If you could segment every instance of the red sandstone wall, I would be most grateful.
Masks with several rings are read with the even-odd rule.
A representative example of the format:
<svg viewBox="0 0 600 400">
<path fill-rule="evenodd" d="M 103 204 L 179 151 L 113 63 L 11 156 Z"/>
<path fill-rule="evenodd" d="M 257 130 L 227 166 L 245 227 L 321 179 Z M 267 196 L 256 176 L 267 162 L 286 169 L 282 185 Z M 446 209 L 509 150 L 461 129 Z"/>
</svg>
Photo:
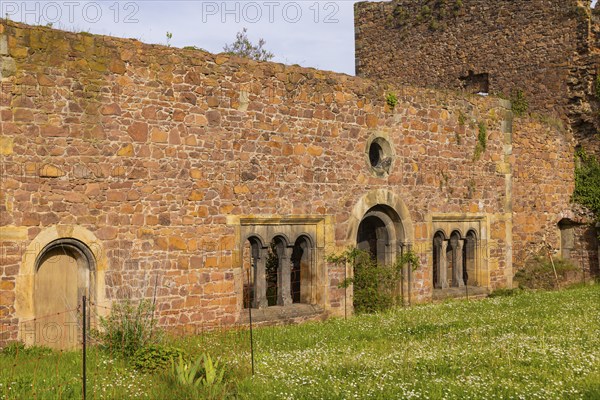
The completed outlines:
<svg viewBox="0 0 600 400">
<path fill-rule="evenodd" d="M 570 201 L 574 186 L 574 142 L 572 137 L 558 121 L 545 122 L 532 120 L 515 119 L 513 135 L 514 173 L 513 188 L 513 253 L 514 267 L 519 268 L 528 257 L 534 256 L 541 250 L 544 242 L 556 250 L 561 248 L 560 231 L 557 225 L 562 218 L 575 219 L 572 214 Z"/>
<path fill-rule="evenodd" d="M 357 75 L 426 87 L 462 89 L 463 82 L 459 78 L 467 75 L 470 69 L 476 74 L 489 73 L 490 93 L 508 96 L 516 88 L 523 89 L 531 106 L 534 110 L 557 111 L 562 116 L 566 111 L 570 77 L 578 74 L 579 59 L 587 50 L 589 19 L 588 12 L 574 0 L 501 0 L 491 3 L 486 0 L 439 1 L 435 0 L 398 0 L 384 3 L 364 2 L 355 4 L 356 51 Z M 590 90 L 585 83 L 582 89 Z"/>
<path fill-rule="evenodd" d="M 493 288 L 508 285 L 506 269 L 510 267 L 505 230 L 507 172 L 511 169 L 505 158 L 505 139 L 501 127 L 505 111 L 495 99 L 407 88 L 391 88 L 368 80 L 316 70 L 144 44 L 137 41 L 70 33 L 10 23 L 0 25 L 0 36 L 7 37 L 8 49 L 2 81 L 1 117 L 2 155 L 1 197 L 2 261 L 0 268 L 0 325 L 16 325 L 14 282 L 21 265 L 23 249 L 47 226 L 70 224 L 84 227 L 99 237 L 108 259 L 106 298 L 153 297 L 155 278 L 160 279 L 156 295 L 162 324 L 203 327 L 213 324 L 233 324 L 239 316 L 239 271 L 232 259 L 236 239 L 234 228 L 226 223 L 229 215 L 330 215 L 335 222 L 334 243 L 340 248 L 345 245 L 351 211 L 360 198 L 373 189 L 387 189 L 401 198 L 409 209 L 415 230 L 414 247 L 421 255 L 422 267 L 414 275 L 415 298 L 424 300 L 431 296 L 430 237 L 427 221 L 429 213 L 467 213 L 492 216 L 490 226 L 496 246 L 489 253 L 494 269 L 489 285 Z M 377 131 L 388 134 L 397 154 L 390 176 L 378 179 L 370 171 L 365 154 L 366 140 Z M 330 269 L 328 308 L 343 308 L 342 291 L 336 287 L 343 271 Z M 487 127 L 487 148 L 479 161 L 472 160 L 480 121 Z M 390 90 L 398 94 L 399 104 L 391 112 L 384 98 Z"/>
</svg>

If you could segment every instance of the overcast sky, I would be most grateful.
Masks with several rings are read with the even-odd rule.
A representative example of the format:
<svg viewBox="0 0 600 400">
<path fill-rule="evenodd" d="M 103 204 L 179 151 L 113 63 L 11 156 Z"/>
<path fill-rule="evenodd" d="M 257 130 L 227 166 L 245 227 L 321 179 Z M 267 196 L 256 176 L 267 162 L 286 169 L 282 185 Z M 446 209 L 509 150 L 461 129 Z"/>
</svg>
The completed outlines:
<svg viewBox="0 0 600 400">
<path fill-rule="evenodd" d="M 13 20 L 42 25 L 50 23 L 57 28 L 73 31 L 84 31 L 121 37 L 135 38 L 147 43 L 167 44 L 167 32 L 173 34 L 169 44 L 176 47 L 196 46 L 215 53 L 222 52 L 224 44 L 233 42 L 237 32 L 246 26 L 250 39 L 256 43 L 260 37 L 266 40 L 266 48 L 276 55 L 274 61 L 354 74 L 354 38 L 353 5 L 357 0 L 330 1 L 304 0 L 239 0 L 216 1 L 200 0 L 174 1 L 152 0 L 46 1 L 0 0 L 1 15 Z"/>
</svg>

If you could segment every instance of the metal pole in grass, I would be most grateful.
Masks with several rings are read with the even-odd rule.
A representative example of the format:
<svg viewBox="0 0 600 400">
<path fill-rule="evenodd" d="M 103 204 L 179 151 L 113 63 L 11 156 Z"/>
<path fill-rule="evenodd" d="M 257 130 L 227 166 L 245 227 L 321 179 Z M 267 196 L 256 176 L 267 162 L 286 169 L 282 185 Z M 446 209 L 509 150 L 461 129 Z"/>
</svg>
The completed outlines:
<svg viewBox="0 0 600 400">
<path fill-rule="evenodd" d="M 252 375 L 256 374 L 255 373 L 254 356 L 253 337 L 252 314 L 252 305 L 250 302 L 250 298 L 249 294 L 250 288 L 250 271 L 248 268 L 247 275 L 247 281 L 248 285 L 247 296 L 247 300 L 249 316 L 250 341 L 251 351 L 251 361 Z"/>
<path fill-rule="evenodd" d="M 344 319 L 347 320 L 347 289 L 348 285 L 347 281 L 348 265 L 348 261 L 346 257 L 345 262 L 344 281 Z"/>
<path fill-rule="evenodd" d="M 82 352 L 83 360 L 82 365 L 83 363 L 82 369 L 83 367 L 82 374 L 83 394 L 82 396 L 83 400 L 87 399 L 86 398 L 86 297 L 85 294 L 82 298 L 82 317 L 83 315 L 82 322 Z"/>
<path fill-rule="evenodd" d="M 408 306 L 411 307 L 412 305 L 412 265 L 409 264 L 407 267 L 408 271 L 408 286 L 407 290 L 408 298 Z M 410 252 L 412 251 L 412 247 L 409 243 L 408 247 L 408 251 Z"/>
<path fill-rule="evenodd" d="M 468 273 L 466 270 L 462 270 L 464 271 L 463 276 L 463 280 L 465 288 L 466 295 L 466 299 L 467 301 L 469 300 L 468 285 Z M 463 267 L 464 269 L 464 264 Z"/>
</svg>

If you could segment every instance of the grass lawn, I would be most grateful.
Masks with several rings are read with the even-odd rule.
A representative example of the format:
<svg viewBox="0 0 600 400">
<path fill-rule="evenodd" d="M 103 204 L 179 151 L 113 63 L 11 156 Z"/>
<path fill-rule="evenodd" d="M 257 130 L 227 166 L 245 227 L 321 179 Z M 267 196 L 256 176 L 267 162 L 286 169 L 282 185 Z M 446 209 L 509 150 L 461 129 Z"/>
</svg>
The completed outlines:
<svg viewBox="0 0 600 400">
<path fill-rule="evenodd" d="M 247 331 L 216 332 L 170 341 L 192 355 L 209 352 L 227 365 L 225 392 L 233 398 L 262 399 L 547 399 L 600 399 L 600 284 L 555 292 L 524 293 L 510 297 L 499 297 L 478 301 L 460 301 L 395 310 L 384 314 L 358 316 L 348 320 L 334 319 L 321 323 L 256 329 L 254 333 L 256 357 L 256 375 L 251 377 L 249 336 Z M 52 353 L 34 348 L 16 355 L 0 355 L 0 398 L 81 398 L 80 376 L 81 362 L 79 353 Z M 132 398 L 177 399 L 199 397 L 193 389 L 179 386 L 165 373 L 144 374 L 136 371 L 125 361 L 93 349 L 88 356 L 88 399 L 113 399 Z"/>
</svg>

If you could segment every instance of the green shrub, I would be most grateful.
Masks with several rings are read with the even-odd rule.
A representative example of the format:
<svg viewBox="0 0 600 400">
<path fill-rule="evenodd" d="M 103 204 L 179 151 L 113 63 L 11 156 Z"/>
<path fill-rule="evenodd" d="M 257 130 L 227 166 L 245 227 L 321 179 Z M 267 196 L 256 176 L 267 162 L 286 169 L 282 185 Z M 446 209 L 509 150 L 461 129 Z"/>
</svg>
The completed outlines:
<svg viewBox="0 0 600 400">
<path fill-rule="evenodd" d="M 386 265 L 378 263 L 368 251 L 351 248 L 339 255 L 328 255 L 328 262 L 343 263 L 347 262 L 353 265 L 353 277 L 344 280 L 339 287 L 347 287 L 353 284 L 353 291 L 354 295 L 353 302 L 354 309 L 357 314 L 383 311 L 395 305 L 396 289 L 397 285 L 400 281 L 403 267 L 407 265 L 414 270 L 419 266 L 418 256 L 412 251 L 407 251 L 392 264 Z"/>
<path fill-rule="evenodd" d="M 568 261 L 558 258 L 551 260 L 544 256 L 536 256 L 526 262 L 525 266 L 515 274 L 514 279 L 519 282 L 519 287 L 531 289 L 544 289 L 548 290 L 557 288 L 557 282 L 556 278 L 558 275 L 558 286 L 568 278 L 568 272 L 577 270 L 578 268 Z"/>
<path fill-rule="evenodd" d="M 478 125 L 478 131 L 477 142 L 474 153 L 473 159 L 474 161 L 479 160 L 481 156 L 487 147 L 487 128 L 484 122 L 480 122 Z"/>
<path fill-rule="evenodd" d="M 391 110 L 395 110 L 394 109 L 398 102 L 398 99 L 396 94 L 392 92 L 391 92 L 387 94 L 386 98 L 386 102 L 388 106 L 389 106 Z"/>
<path fill-rule="evenodd" d="M 579 150 L 576 155 L 579 159 L 579 164 L 575 170 L 575 188 L 573 193 L 572 200 L 583 205 L 595 213 L 597 219 L 600 217 L 600 164 L 594 156 L 587 155 L 584 150 Z"/>
<path fill-rule="evenodd" d="M 156 344 L 150 344 L 137 350 L 133 355 L 131 361 L 133 366 L 140 371 L 149 372 L 167 369 L 173 360 L 184 356 L 183 350 L 175 347 Z"/>
<path fill-rule="evenodd" d="M 160 338 L 160 332 L 156 326 L 156 320 L 154 316 L 155 306 L 148 300 L 142 300 L 136 303 L 130 300 L 126 300 L 113 304 L 109 317 L 100 317 L 99 325 L 100 329 L 92 332 L 92 336 L 99 341 L 99 346 L 112 352 L 117 352 L 126 357 L 132 356 L 136 351 L 149 345 L 158 342 Z"/>
<path fill-rule="evenodd" d="M 516 89 L 512 94 L 510 99 L 511 103 L 511 109 L 516 116 L 522 116 L 529 108 L 529 104 L 526 98 L 524 92 L 520 89 Z"/>
</svg>

